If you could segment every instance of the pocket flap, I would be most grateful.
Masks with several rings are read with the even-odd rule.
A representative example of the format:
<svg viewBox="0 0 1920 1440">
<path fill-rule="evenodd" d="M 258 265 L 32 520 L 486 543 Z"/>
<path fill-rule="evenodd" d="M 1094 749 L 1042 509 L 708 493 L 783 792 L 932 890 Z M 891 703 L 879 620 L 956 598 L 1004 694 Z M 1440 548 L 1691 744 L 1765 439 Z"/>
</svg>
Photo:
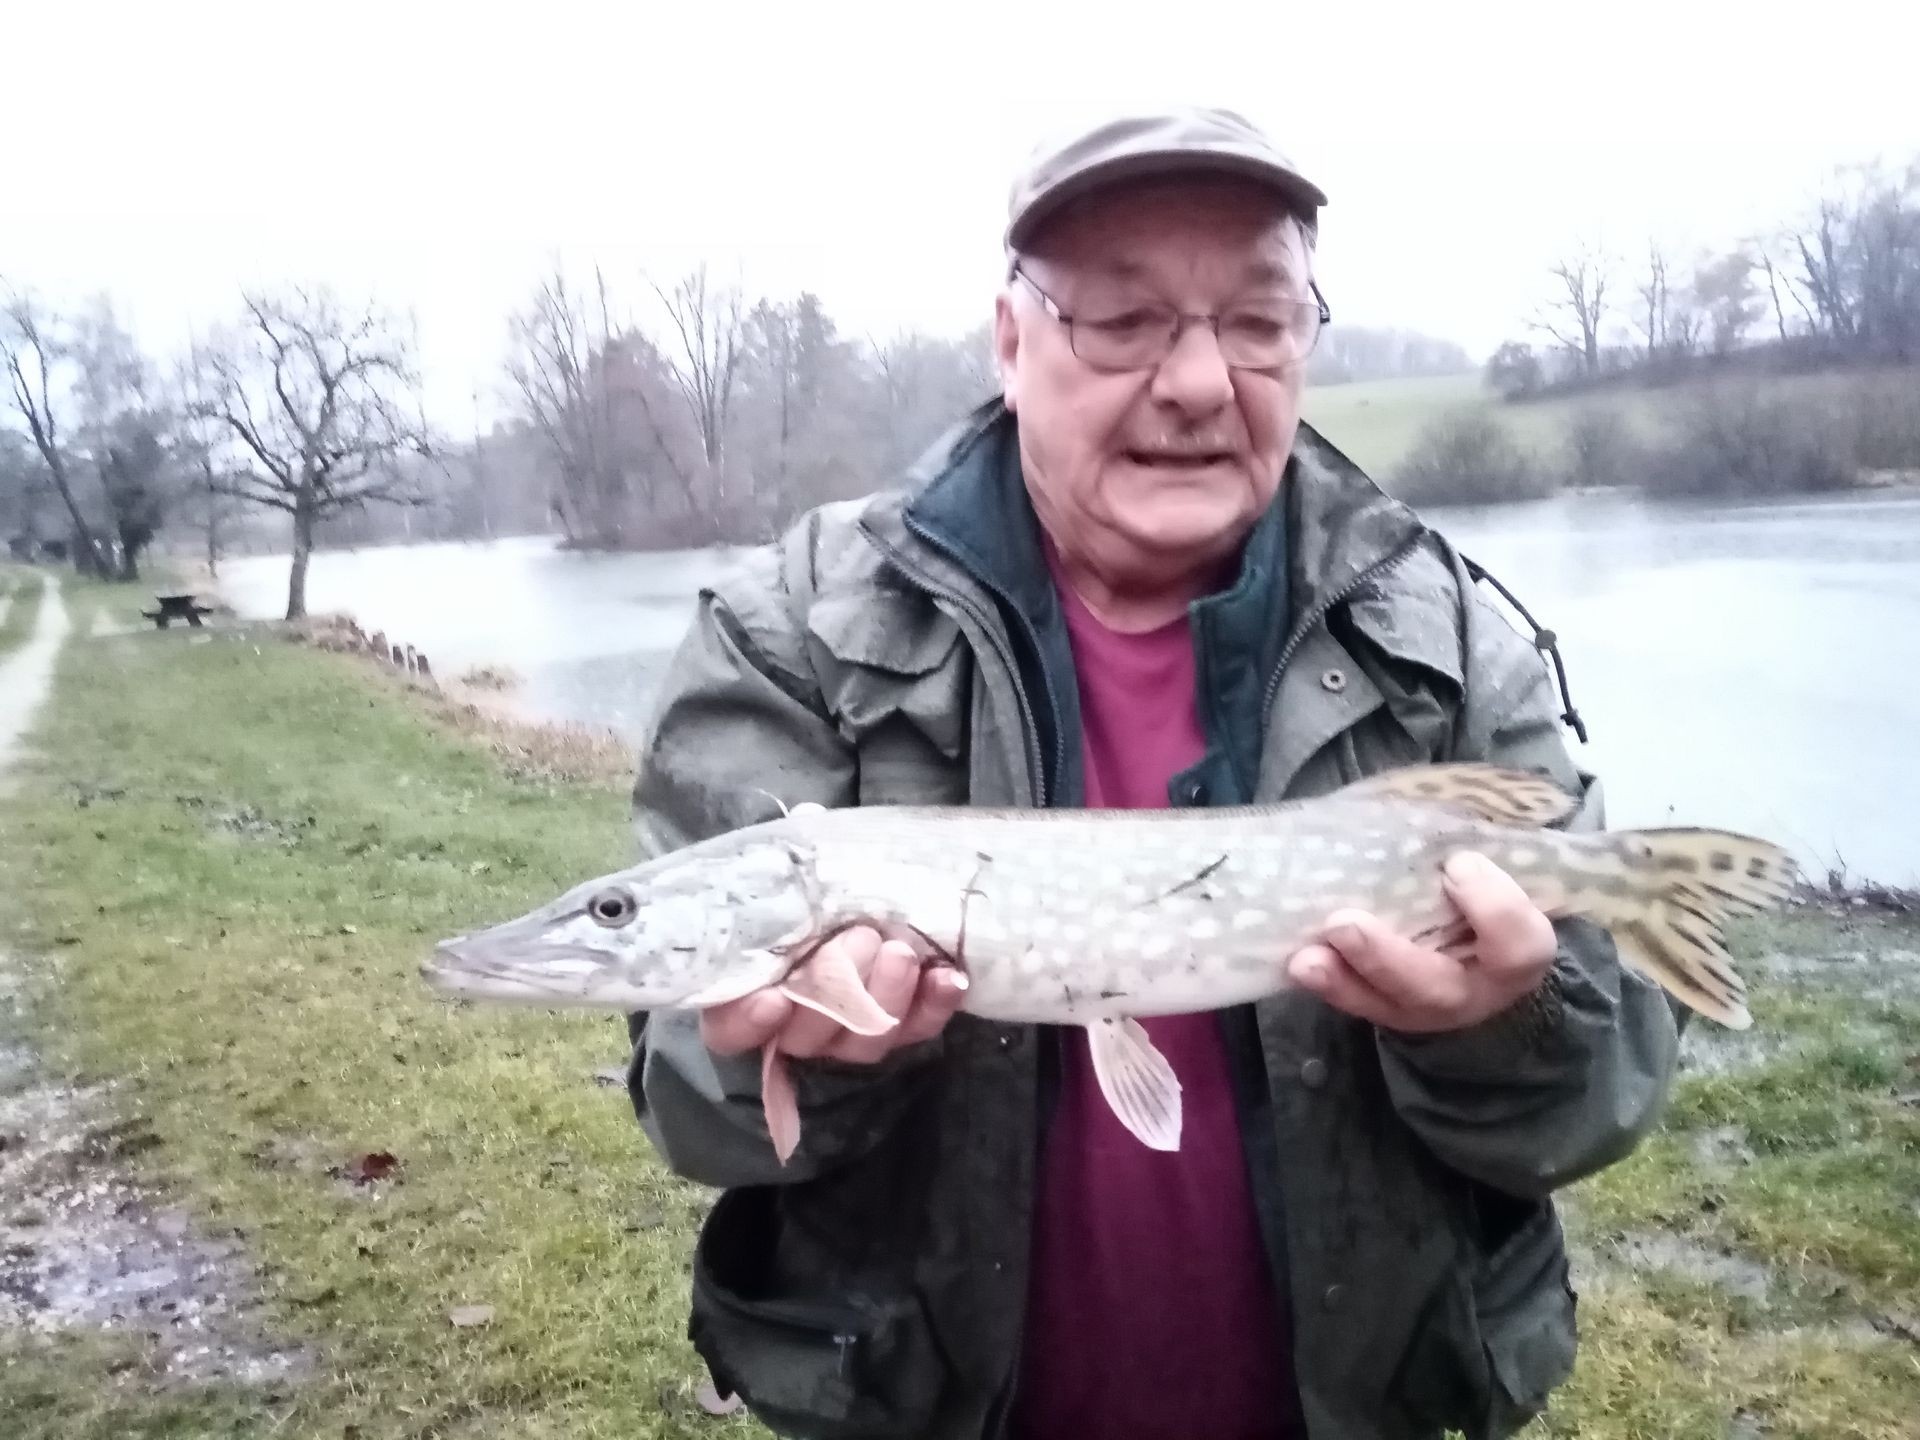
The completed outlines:
<svg viewBox="0 0 1920 1440">
<path fill-rule="evenodd" d="M 903 675 L 922 675 L 940 666 L 959 640 L 958 623 L 929 603 L 900 603 L 898 597 L 876 590 L 864 594 L 835 596 L 817 601 L 808 612 L 808 628 L 833 656 L 841 661 L 874 667 Z"/>
</svg>

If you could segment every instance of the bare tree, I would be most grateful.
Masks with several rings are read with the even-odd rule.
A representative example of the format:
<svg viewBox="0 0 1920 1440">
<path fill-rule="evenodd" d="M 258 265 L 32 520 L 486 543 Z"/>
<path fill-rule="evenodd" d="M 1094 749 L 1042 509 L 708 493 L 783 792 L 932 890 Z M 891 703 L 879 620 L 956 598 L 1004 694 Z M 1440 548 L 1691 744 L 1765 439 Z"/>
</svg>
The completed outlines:
<svg viewBox="0 0 1920 1440">
<path fill-rule="evenodd" d="M 219 488 L 249 503 L 283 511 L 291 518 L 292 551 L 286 619 L 304 618 L 306 582 L 316 521 L 376 502 L 412 504 L 417 498 L 399 466 L 404 456 L 431 454 L 427 428 L 419 412 L 419 383 L 410 340 L 396 321 L 371 307 L 349 312 L 330 293 L 296 288 L 282 296 L 246 295 L 242 323 L 208 347 L 200 358 L 210 382 L 205 412 L 223 428 L 239 464 Z"/>
<path fill-rule="evenodd" d="M 591 293 L 575 292 L 557 265 L 510 327 L 514 346 L 506 368 L 520 399 L 521 414 L 541 436 L 558 484 L 550 506 L 571 543 L 621 545 L 641 510 L 656 511 L 668 497 L 691 501 L 691 482 L 663 410 L 671 407 L 674 384 L 660 355 L 644 337 L 617 321 L 605 276 L 596 266 Z"/>
<path fill-rule="evenodd" d="M 1736 250 L 1719 257 L 1703 260 L 1696 268 L 1692 286 L 1693 296 L 1706 321 L 1713 355 L 1725 356 L 1738 347 L 1757 317 L 1757 296 L 1753 282 L 1753 260 L 1746 253 Z"/>
<path fill-rule="evenodd" d="M 232 493 L 238 480 L 225 467 L 224 427 L 214 417 L 216 398 L 203 347 L 190 345 L 185 356 L 177 365 L 172 378 L 173 401 L 179 416 L 175 440 L 175 462 L 204 544 L 204 557 L 209 576 L 217 578 L 225 530 L 239 502 Z"/>
<path fill-rule="evenodd" d="M 677 282 L 670 295 L 651 281 L 679 339 L 678 353 L 668 359 L 686 405 L 700 436 L 702 449 L 713 482 L 724 491 L 724 450 L 729 412 L 742 355 L 745 323 L 739 289 L 714 290 L 709 285 L 704 263 Z"/>
<path fill-rule="evenodd" d="M 1819 201 L 1813 221 L 1794 238 L 1802 269 L 1796 279 L 1811 305 L 1816 333 L 1844 346 L 1850 345 L 1858 330 L 1859 318 L 1854 302 L 1855 287 L 1851 284 L 1844 201 L 1830 194 Z"/>
<path fill-rule="evenodd" d="M 605 387 L 592 383 L 598 356 L 604 353 L 611 334 L 605 279 L 596 266 L 594 296 L 582 298 L 571 291 L 559 266 L 543 280 L 530 305 L 508 322 L 514 347 L 506 369 L 520 397 L 522 413 L 543 437 L 559 483 L 551 507 L 570 543 L 617 534 L 618 476 L 612 466 L 611 404 Z"/>
<path fill-rule="evenodd" d="M 1600 332 L 1607 313 L 1606 297 L 1611 265 L 1605 253 L 1586 246 L 1574 257 L 1563 259 L 1549 269 L 1556 282 L 1553 298 L 1547 303 L 1546 313 L 1534 322 L 1534 326 L 1580 360 L 1582 373 L 1590 377 L 1600 373 Z"/>
<path fill-rule="evenodd" d="M 67 370 L 71 370 L 71 348 L 60 319 L 45 311 L 29 293 L 10 290 L 0 314 L 0 362 L 6 369 L 13 404 L 25 422 L 51 483 L 68 513 L 75 549 L 75 564 L 84 572 L 104 577 L 109 573 L 104 549 L 84 515 L 76 495 L 65 435 L 74 397 Z"/>
<path fill-rule="evenodd" d="M 1671 298 L 1667 259 L 1657 241 L 1650 240 L 1648 247 L 1648 266 L 1645 278 L 1636 290 L 1645 316 L 1640 326 L 1646 342 L 1648 363 L 1655 362 L 1667 347 Z"/>
<path fill-rule="evenodd" d="M 140 555 L 157 535 L 173 497 L 172 432 L 176 421 L 159 395 L 148 362 L 129 333 L 119 323 L 110 300 L 105 294 L 97 296 L 70 326 L 72 354 L 78 368 L 78 447 L 90 456 L 111 525 L 119 541 L 119 579 L 136 581 Z"/>
</svg>

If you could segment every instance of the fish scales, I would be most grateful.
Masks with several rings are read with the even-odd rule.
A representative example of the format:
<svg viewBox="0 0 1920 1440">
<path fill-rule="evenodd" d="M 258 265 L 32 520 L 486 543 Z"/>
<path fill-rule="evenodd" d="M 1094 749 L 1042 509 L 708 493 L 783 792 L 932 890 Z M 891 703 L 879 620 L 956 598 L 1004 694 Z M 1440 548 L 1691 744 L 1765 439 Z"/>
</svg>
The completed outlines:
<svg viewBox="0 0 1920 1440">
<path fill-rule="evenodd" d="M 1001 1022 L 1083 1025 L 1103 1095 L 1141 1142 L 1165 1150 L 1179 1147 L 1179 1084 L 1138 1018 L 1210 1010 L 1270 997 L 1287 988 L 1286 961 L 1341 909 L 1364 909 L 1407 938 L 1455 954 L 1470 954 L 1472 938 L 1441 880 L 1446 858 L 1465 849 L 1487 856 L 1550 917 L 1581 916 L 1610 930 L 1624 964 L 1702 1014 L 1737 1029 L 1752 1023 L 1720 929 L 1725 920 L 1776 905 L 1788 892 L 1794 868 L 1781 848 L 1753 837 L 1700 828 L 1571 833 L 1553 828 L 1575 800 L 1540 776 L 1473 763 L 1389 771 L 1322 798 L 1234 808 L 1151 811 L 806 806 L 579 885 L 524 916 L 440 943 L 424 975 L 450 995 L 546 1006 L 580 1005 L 625 1011 L 716 1006 L 768 986 L 864 1035 L 883 1035 L 900 1020 L 877 1004 L 847 953 L 823 942 L 860 923 L 910 942 L 926 963 L 956 966 L 966 977 L 962 1009 Z M 788 1058 L 769 1045 L 762 1055 L 768 1134 L 783 1162 L 800 1139 Z"/>
<path fill-rule="evenodd" d="M 1449 912 L 1439 865 L 1454 849 L 1515 850 L 1495 829 L 1435 810 L 1410 818 L 1390 805 L 1357 800 L 1313 809 L 1286 807 L 1157 812 L 1144 824 L 1130 812 L 938 813 L 865 809 L 830 811 L 781 822 L 776 829 L 811 859 L 824 929 L 881 920 L 922 937 L 969 976 L 967 1011 L 991 1019 L 1051 1023 L 1194 1012 L 1257 999 L 1283 985 L 1285 957 L 1317 936 L 1329 913 L 1362 908 L 1413 934 L 1441 922 Z M 1557 894 L 1549 861 L 1563 851 L 1549 839 L 1528 837 L 1543 894 Z"/>
</svg>

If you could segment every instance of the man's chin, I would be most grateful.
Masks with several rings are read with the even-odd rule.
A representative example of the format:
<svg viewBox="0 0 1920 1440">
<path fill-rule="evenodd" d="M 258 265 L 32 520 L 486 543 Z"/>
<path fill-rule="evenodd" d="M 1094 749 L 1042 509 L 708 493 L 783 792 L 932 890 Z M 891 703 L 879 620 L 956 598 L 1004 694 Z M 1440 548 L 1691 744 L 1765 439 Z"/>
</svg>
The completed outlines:
<svg viewBox="0 0 1920 1440">
<path fill-rule="evenodd" d="M 1250 511 L 1244 489 L 1230 496 L 1198 490 L 1182 494 L 1160 494 L 1124 512 L 1120 528 L 1139 551 L 1173 557 L 1185 555 L 1197 558 L 1216 555 L 1237 546 L 1258 517 Z"/>
</svg>

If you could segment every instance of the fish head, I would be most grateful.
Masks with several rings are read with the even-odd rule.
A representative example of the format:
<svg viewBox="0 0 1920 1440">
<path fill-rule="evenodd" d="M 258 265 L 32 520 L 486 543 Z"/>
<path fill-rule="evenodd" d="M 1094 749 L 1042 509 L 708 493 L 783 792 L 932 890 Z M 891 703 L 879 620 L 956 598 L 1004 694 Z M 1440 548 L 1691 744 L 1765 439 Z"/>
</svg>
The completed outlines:
<svg viewBox="0 0 1920 1440">
<path fill-rule="evenodd" d="M 778 838 L 723 839 L 733 843 L 703 845 L 579 884 L 550 902 L 511 921 L 441 941 L 421 972 L 438 990 L 471 998 L 550 1006 L 580 1006 L 627 1011 L 718 1004 L 780 979 L 796 958 L 791 952 L 816 930 L 816 913 L 804 855 Z"/>
</svg>

